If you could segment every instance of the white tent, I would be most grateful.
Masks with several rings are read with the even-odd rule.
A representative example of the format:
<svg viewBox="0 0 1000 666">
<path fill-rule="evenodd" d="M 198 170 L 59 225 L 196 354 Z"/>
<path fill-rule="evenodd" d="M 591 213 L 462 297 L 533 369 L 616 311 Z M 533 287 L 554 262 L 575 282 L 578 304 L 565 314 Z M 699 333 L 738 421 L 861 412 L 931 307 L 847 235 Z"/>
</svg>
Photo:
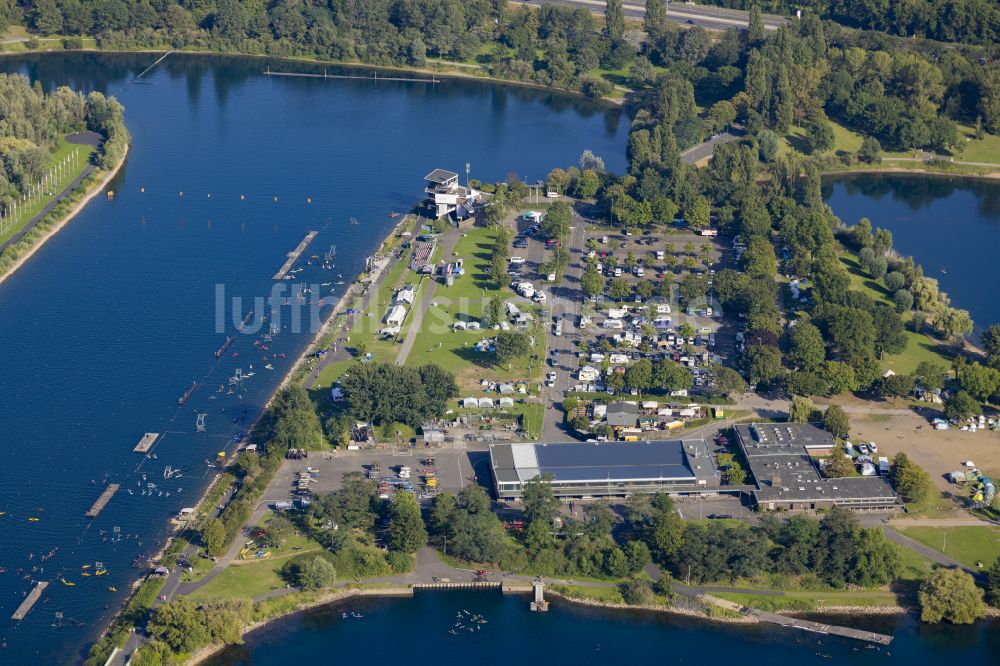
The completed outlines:
<svg viewBox="0 0 1000 666">
<path fill-rule="evenodd" d="M 405 319 L 406 313 L 406 308 L 401 305 L 396 305 L 390 309 L 385 319 L 385 323 L 389 326 L 401 326 Z"/>
<path fill-rule="evenodd" d="M 508 397 L 501 397 L 498 404 L 500 408 L 512 408 L 514 404 L 513 398 Z"/>
<path fill-rule="evenodd" d="M 475 397 L 468 397 L 463 399 L 462 399 L 461 403 L 463 408 L 478 408 L 478 399 Z"/>
<path fill-rule="evenodd" d="M 478 403 L 479 408 L 493 408 L 494 404 L 491 398 L 482 397 L 484 398 L 479 398 Z"/>
</svg>

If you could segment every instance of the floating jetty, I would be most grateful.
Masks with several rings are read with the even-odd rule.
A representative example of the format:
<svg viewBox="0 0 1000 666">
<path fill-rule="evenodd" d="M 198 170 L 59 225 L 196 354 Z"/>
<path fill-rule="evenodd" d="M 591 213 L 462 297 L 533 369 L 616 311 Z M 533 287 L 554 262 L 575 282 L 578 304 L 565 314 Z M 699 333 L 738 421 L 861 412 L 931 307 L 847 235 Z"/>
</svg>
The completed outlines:
<svg viewBox="0 0 1000 666">
<path fill-rule="evenodd" d="M 279 270 L 271 279 L 278 280 L 284 279 L 286 275 L 300 256 L 306 249 L 319 232 L 317 231 L 310 231 L 294 250 L 287 255 L 288 258 Z"/>
<path fill-rule="evenodd" d="M 179 397 L 178 402 L 179 406 L 183 406 L 189 399 L 198 386 L 198 382 L 193 382 L 191 386 L 183 395 Z"/>
<path fill-rule="evenodd" d="M 231 345 L 235 338 L 232 336 L 228 336 L 226 340 L 222 346 L 216 350 L 215 354 L 215 358 L 218 359 L 226 352 Z"/>
<path fill-rule="evenodd" d="M 134 448 L 134 452 L 142 453 L 146 453 L 150 450 L 157 439 L 160 433 L 152 432 L 146 432 L 139 442 Z"/>
<path fill-rule="evenodd" d="M 108 485 L 89 510 L 84 515 L 91 518 L 95 517 L 100 513 L 120 487 L 119 484 L 113 483 Z"/>
<path fill-rule="evenodd" d="M 50 583 L 43 581 L 39 581 L 29 593 L 11 616 L 13 620 L 21 620 L 25 618 L 30 610 L 40 597 L 42 592 Z"/>
<path fill-rule="evenodd" d="M 329 74 L 325 69 L 322 74 L 316 73 L 283 72 L 273 71 L 268 67 L 265 72 L 266 76 L 300 77 L 311 78 L 334 79 L 353 79 L 357 80 L 386 81 L 438 84 L 443 82 L 434 76 L 427 78 L 396 76 L 378 76 L 378 70 L 374 71 L 372 76 L 349 75 L 339 74 Z"/>
</svg>

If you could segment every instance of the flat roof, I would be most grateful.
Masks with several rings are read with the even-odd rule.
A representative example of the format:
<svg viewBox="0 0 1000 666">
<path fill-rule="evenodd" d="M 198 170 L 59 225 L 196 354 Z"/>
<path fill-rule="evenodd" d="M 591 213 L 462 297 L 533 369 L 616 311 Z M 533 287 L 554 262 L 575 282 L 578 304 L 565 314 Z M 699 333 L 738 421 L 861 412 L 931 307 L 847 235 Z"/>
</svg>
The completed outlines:
<svg viewBox="0 0 1000 666">
<path fill-rule="evenodd" d="M 435 183 L 443 183 L 458 177 L 457 173 L 441 169 L 435 169 L 425 177 L 425 180 Z"/>
<path fill-rule="evenodd" d="M 551 474 L 556 485 L 614 480 L 629 481 L 652 480 L 689 480 L 693 483 L 699 478 L 715 478 L 715 469 L 703 440 L 663 440 L 655 441 L 580 443 L 539 443 L 494 444 L 490 448 L 491 462 L 497 483 L 523 483 L 541 475 Z"/>
<path fill-rule="evenodd" d="M 792 501 L 800 502 L 831 501 L 843 503 L 869 501 L 883 502 L 894 501 L 896 496 L 887 480 L 881 476 L 829 478 L 822 476 L 810 450 L 831 450 L 836 444 L 835 438 L 828 432 L 813 424 L 802 423 L 737 424 L 735 430 L 758 489 L 754 493 L 757 502 Z"/>
</svg>

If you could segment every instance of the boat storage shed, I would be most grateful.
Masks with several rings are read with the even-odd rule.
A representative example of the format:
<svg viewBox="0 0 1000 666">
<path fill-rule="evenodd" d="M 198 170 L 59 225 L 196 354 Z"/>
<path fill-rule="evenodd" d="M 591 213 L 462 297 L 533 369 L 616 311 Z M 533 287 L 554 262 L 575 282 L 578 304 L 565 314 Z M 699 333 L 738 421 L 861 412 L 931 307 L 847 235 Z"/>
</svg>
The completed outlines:
<svg viewBox="0 0 1000 666">
<path fill-rule="evenodd" d="M 501 499 L 517 499 L 523 496 L 524 483 L 539 476 L 550 476 L 553 492 L 558 497 L 627 496 L 633 494 L 665 491 L 681 493 L 715 491 L 720 484 L 720 476 L 703 439 L 682 440 L 580 443 L 513 443 L 493 444 L 490 448 L 491 465 L 497 496 Z"/>
</svg>

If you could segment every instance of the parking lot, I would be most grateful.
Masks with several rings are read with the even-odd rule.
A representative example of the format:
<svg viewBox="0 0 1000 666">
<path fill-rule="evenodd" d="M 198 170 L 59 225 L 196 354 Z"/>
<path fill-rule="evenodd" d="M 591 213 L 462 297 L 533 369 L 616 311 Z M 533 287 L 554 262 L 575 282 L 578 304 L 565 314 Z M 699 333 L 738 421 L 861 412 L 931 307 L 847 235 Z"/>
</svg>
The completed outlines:
<svg viewBox="0 0 1000 666">
<path fill-rule="evenodd" d="M 293 493 L 297 474 L 311 468 L 318 471 L 308 485 L 312 495 L 325 494 L 340 489 L 343 475 L 350 472 L 365 473 L 374 461 L 380 466 L 379 477 L 398 477 L 399 467 L 409 467 L 411 471 L 410 480 L 419 495 L 426 492 L 421 484 L 421 472 L 426 466 L 421 461 L 429 457 L 434 458 L 435 476 L 437 480 L 436 492 L 457 492 L 467 485 L 478 482 L 489 488 L 490 481 L 489 458 L 488 448 L 480 444 L 467 448 L 434 448 L 406 449 L 404 453 L 394 453 L 385 449 L 327 452 L 313 452 L 303 459 L 286 461 L 271 483 L 265 496 L 268 502 L 291 501 L 301 496 Z"/>
</svg>

